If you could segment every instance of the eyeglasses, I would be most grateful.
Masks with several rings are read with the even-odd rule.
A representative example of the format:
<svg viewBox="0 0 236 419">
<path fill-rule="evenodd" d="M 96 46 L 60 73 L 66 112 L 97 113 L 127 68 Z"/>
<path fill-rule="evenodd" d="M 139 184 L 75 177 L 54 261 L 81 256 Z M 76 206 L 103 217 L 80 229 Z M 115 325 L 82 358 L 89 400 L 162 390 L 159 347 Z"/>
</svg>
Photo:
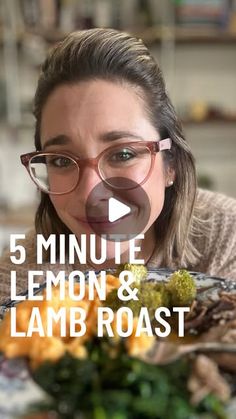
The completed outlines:
<svg viewBox="0 0 236 419">
<path fill-rule="evenodd" d="M 21 155 L 21 161 L 28 171 L 30 176 L 39 189 L 46 193 L 57 195 L 67 194 L 73 191 L 77 186 L 81 178 L 83 170 L 86 166 L 92 167 L 106 184 L 112 188 L 117 189 L 132 189 L 128 182 L 118 182 L 117 179 L 122 178 L 130 179 L 132 185 L 136 184 L 141 185 L 145 182 L 150 175 L 153 169 L 156 153 L 165 150 L 170 150 L 171 146 L 171 139 L 167 138 L 159 141 L 144 141 L 124 143 L 107 148 L 94 158 L 86 158 L 82 159 L 68 153 L 50 152 L 44 152 L 38 151 Z"/>
</svg>

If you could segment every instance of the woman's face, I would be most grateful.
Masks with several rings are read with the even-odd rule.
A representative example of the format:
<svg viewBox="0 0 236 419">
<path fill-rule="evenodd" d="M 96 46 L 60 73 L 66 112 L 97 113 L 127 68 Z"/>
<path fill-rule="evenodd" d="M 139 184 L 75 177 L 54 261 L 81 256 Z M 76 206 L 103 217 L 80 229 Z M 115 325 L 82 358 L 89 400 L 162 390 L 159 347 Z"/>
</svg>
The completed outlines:
<svg viewBox="0 0 236 419">
<path fill-rule="evenodd" d="M 136 141 L 153 141 L 161 139 L 159 134 L 150 122 L 145 109 L 145 105 L 140 95 L 128 84 L 121 84 L 100 80 L 94 80 L 67 85 L 63 85 L 55 89 L 48 98 L 42 112 L 41 131 L 41 142 L 43 151 L 69 153 L 82 158 L 93 158 L 110 146 Z M 57 196 L 52 194 L 50 198 L 58 215 L 65 225 L 79 238 L 82 233 L 89 235 L 94 232 L 86 219 L 86 203 L 91 190 L 102 181 L 92 166 L 86 166 L 83 170 L 80 180 L 75 190 L 67 194 Z M 154 231 L 154 222 L 158 217 L 163 207 L 165 188 L 167 184 L 167 171 L 164 165 L 162 152 L 155 155 L 154 167 L 150 176 L 142 186 L 149 198 L 151 209 L 150 216 L 143 233 Z M 114 242 L 110 241 L 107 245 L 107 255 L 110 260 L 114 257 Z M 128 242 L 122 242 L 122 253 L 128 249 Z"/>
</svg>

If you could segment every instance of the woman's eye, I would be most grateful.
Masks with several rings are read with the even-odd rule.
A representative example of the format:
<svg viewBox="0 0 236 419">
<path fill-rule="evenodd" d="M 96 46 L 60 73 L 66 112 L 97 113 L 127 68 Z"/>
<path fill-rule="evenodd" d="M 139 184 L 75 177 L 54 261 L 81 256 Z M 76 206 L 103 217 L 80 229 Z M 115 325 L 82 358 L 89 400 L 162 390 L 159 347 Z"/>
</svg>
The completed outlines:
<svg viewBox="0 0 236 419">
<path fill-rule="evenodd" d="M 135 153 L 130 150 L 126 149 L 119 151 L 115 153 L 111 156 L 111 160 L 115 162 L 124 162 L 129 160 L 135 157 Z"/>
<path fill-rule="evenodd" d="M 71 159 L 64 157 L 54 157 L 55 158 L 51 158 L 49 161 L 50 166 L 61 168 L 69 167 L 69 166 L 73 165 L 73 163 Z"/>
</svg>

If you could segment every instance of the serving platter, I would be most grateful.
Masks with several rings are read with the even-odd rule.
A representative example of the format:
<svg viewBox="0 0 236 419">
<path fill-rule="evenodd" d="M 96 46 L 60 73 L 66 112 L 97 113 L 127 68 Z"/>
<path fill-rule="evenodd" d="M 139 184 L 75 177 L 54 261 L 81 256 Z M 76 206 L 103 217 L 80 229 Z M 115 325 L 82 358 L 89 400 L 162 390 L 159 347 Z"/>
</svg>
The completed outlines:
<svg viewBox="0 0 236 419">
<path fill-rule="evenodd" d="M 9 361 L 0 356 L 0 417 L 6 419 L 13 419 L 16 411 L 23 413 L 26 405 L 36 400 L 41 400 L 45 398 L 45 395 L 32 379 L 28 371 L 26 361 L 18 359 Z M 199 301 L 216 301 L 221 292 L 232 293 L 236 293 L 236 281 L 208 275 L 197 272 L 190 272 L 194 279 L 197 287 L 197 295 L 196 299 Z M 149 269 L 146 281 L 168 281 L 168 279 L 174 271 L 167 269 Z M 7 300 L 0 308 L 0 319 L 4 317 L 5 313 L 18 302 Z M 228 413 L 228 419 L 234 419 L 236 416 L 235 396 L 229 404 Z M 235 385 L 236 376 L 228 375 L 230 384 L 233 389 Z M 41 292 L 44 288 L 46 284 L 42 284 L 36 293 Z M 11 397 L 11 404 L 5 402 Z M 21 294 L 27 296 L 27 291 Z M 235 355 L 236 357 L 236 343 L 235 345 Z M 232 394 L 235 395 L 235 388 Z"/>
<path fill-rule="evenodd" d="M 210 296 L 212 299 L 216 298 L 220 290 L 227 292 L 236 292 L 236 280 L 225 279 L 220 277 L 212 276 L 203 273 L 192 271 L 188 271 L 194 279 L 198 290 L 202 290 L 198 294 L 197 298 L 202 300 Z M 164 268 L 153 268 L 148 270 L 147 281 L 155 281 L 159 282 L 164 281 L 168 281 L 168 279 L 175 270 Z M 3 318 L 5 313 L 12 307 L 20 302 L 8 299 L 0 306 L 0 322 Z M 45 283 L 42 283 L 39 288 L 35 291 L 35 295 L 39 293 L 45 288 Z M 28 291 L 26 290 L 18 295 L 28 296 Z M 111 274 L 115 271 L 111 269 L 106 271 Z M 85 277 L 88 277 L 88 272 L 85 272 Z M 99 275 L 100 271 L 96 271 L 96 274 Z"/>
</svg>

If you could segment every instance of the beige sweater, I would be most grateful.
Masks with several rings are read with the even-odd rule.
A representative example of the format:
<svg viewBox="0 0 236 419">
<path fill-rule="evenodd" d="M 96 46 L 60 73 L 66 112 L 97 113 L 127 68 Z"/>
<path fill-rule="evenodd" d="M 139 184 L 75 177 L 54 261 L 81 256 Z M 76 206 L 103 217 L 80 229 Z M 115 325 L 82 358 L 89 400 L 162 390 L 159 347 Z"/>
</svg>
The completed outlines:
<svg viewBox="0 0 236 419">
<path fill-rule="evenodd" d="M 207 219 L 209 224 L 208 233 L 195 238 L 195 246 L 201 255 L 198 259 L 196 265 L 188 268 L 196 271 L 236 280 L 236 200 L 217 193 L 203 190 L 198 190 L 198 199 L 202 204 L 202 218 Z M 28 270 L 53 270 L 55 273 L 64 270 L 69 273 L 75 269 L 79 269 L 79 267 L 67 264 L 63 266 L 59 263 L 51 266 L 47 263 L 42 266 L 36 264 L 36 257 L 35 234 L 31 231 L 21 243 L 25 247 L 27 256 L 27 262 L 22 265 L 13 265 L 10 260 L 9 253 L 6 253 L 0 260 L 0 304 L 10 298 L 10 274 L 11 270 L 17 270 L 17 293 L 27 290 L 28 274 Z M 157 262 L 158 258 L 157 252 L 154 253 L 148 264 L 149 267 L 160 267 Z M 87 266 L 80 266 L 81 270 L 86 270 Z"/>
</svg>

